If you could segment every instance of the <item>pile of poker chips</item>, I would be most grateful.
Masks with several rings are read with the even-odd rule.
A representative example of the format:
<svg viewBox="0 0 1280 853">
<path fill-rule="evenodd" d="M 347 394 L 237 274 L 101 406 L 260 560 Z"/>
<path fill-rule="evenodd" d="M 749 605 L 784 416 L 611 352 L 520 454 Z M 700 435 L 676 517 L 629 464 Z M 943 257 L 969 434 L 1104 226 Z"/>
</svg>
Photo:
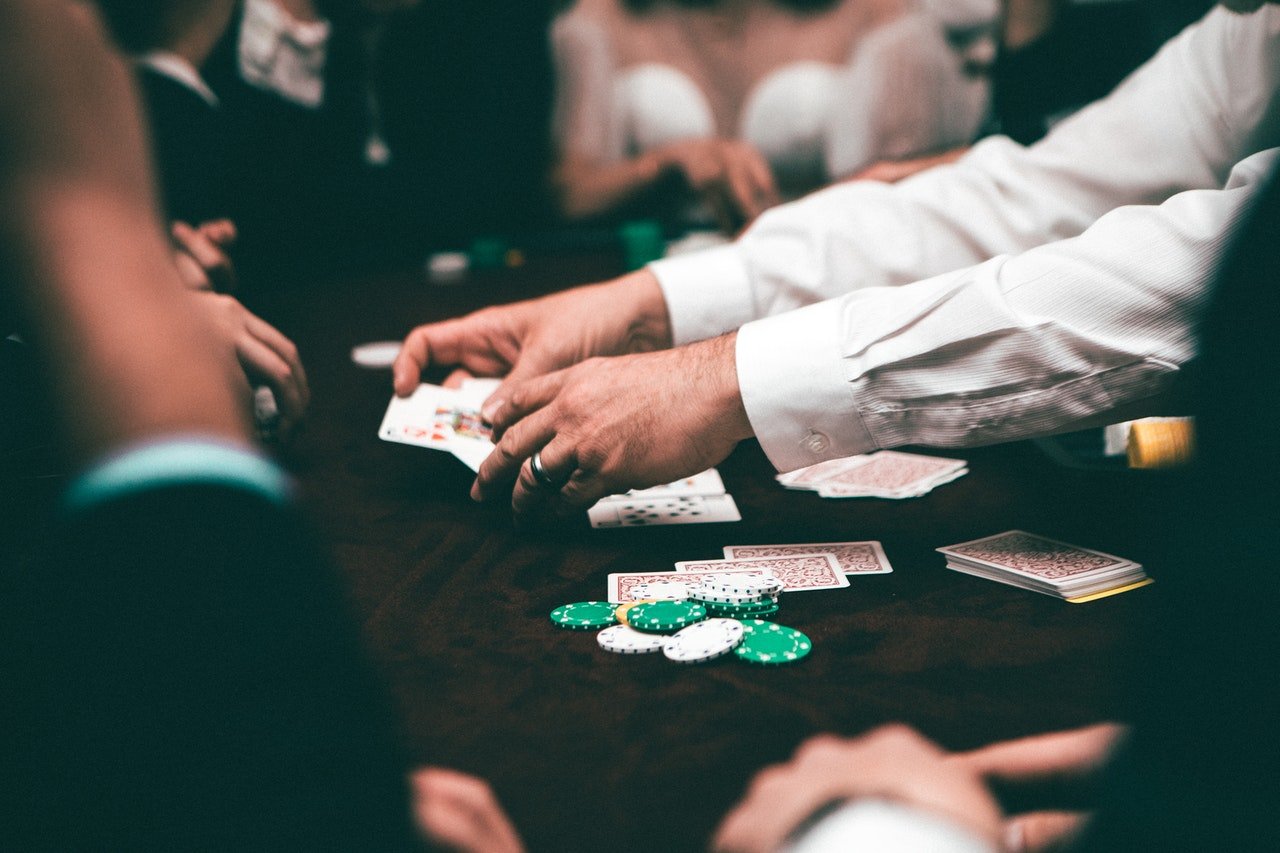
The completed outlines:
<svg viewBox="0 0 1280 853">
<path fill-rule="evenodd" d="M 801 632 L 758 617 L 778 612 L 782 583 L 769 575 L 725 575 L 711 576 L 694 585 L 667 583 L 636 592 L 662 595 L 617 605 L 596 601 L 579 602 L 558 607 L 549 615 L 554 625 L 571 630 L 599 630 L 597 640 L 602 649 L 617 654 L 640 654 L 661 652 L 670 660 L 682 663 L 702 663 L 733 653 L 742 661 L 767 665 L 790 663 L 804 658 L 812 648 L 809 638 Z"/>
</svg>

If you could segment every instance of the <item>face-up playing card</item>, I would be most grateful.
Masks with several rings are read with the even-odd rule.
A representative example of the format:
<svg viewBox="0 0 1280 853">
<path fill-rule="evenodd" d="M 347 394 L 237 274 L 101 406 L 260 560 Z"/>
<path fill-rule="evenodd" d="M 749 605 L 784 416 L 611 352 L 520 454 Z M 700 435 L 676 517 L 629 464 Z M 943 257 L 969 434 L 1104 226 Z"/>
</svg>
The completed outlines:
<svg viewBox="0 0 1280 853">
<path fill-rule="evenodd" d="M 695 573 L 701 574 L 731 571 L 744 571 L 767 572 L 783 582 L 787 591 L 840 588 L 849 586 L 849 582 L 835 556 L 829 553 L 797 555 L 676 562 L 677 574 Z"/>
<path fill-rule="evenodd" d="M 710 566 L 701 570 L 639 573 L 613 573 L 608 576 L 608 600 L 612 603 L 622 603 L 643 598 L 637 591 L 638 586 L 642 592 L 654 584 L 669 584 L 675 581 L 691 586 L 714 575 L 725 574 L 759 575 L 763 572 L 774 572 L 765 563 L 779 565 L 777 561 L 736 561 L 713 560 L 709 561 L 689 561 L 676 566 Z M 782 573 L 773 575 L 786 584 L 784 591 L 848 587 L 848 579 L 840 572 L 834 558 L 829 555 L 807 555 L 801 564 L 780 566 Z M 733 567 L 729 563 L 740 564 L 745 567 Z"/>
<path fill-rule="evenodd" d="M 881 545 L 878 541 L 738 546 L 725 546 L 724 551 L 725 557 L 732 559 L 793 556 L 811 554 L 830 554 L 836 558 L 842 572 L 847 575 L 858 574 L 879 574 L 893 572 Z"/>
<path fill-rule="evenodd" d="M 610 528 L 741 521 L 741 516 L 731 495 L 690 495 L 675 497 L 635 498 L 627 497 L 602 500 L 588 510 L 588 516 L 593 528 Z"/>
<path fill-rule="evenodd" d="M 448 450 L 454 435 L 452 415 L 456 394 L 454 390 L 423 383 L 407 398 L 392 397 L 379 430 L 379 436 L 385 440 L 436 449 Z"/>
<path fill-rule="evenodd" d="M 1094 577 L 1099 575 L 1126 574 L 1139 566 L 1132 561 L 1101 552 L 1056 541 L 1018 530 L 1012 530 L 1000 534 L 936 550 L 958 563 L 1018 575 L 1055 586 L 1068 585 L 1083 576 Z"/>
</svg>

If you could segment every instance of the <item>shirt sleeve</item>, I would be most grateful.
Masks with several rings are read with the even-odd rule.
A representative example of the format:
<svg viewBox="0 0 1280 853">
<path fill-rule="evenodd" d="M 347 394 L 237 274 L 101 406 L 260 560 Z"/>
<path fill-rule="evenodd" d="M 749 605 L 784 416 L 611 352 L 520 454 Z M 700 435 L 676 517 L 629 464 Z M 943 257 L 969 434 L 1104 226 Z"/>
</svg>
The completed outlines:
<svg viewBox="0 0 1280 853">
<path fill-rule="evenodd" d="M 867 799 L 854 801 L 836 809 L 816 823 L 801 836 L 788 844 L 779 853 L 845 853 L 849 851 L 864 851 L 868 853 L 998 853 L 990 844 L 950 820 L 906 805 L 883 800 Z"/>
<path fill-rule="evenodd" d="M 1105 99 L 1064 120 L 1047 138 L 1028 149 L 1002 137 L 984 140 L 956 164 L 928 170 L 895 185 L 864 181 L 839 185 L 764 214 L 738 242 L 711 255 L 679 258 L 652 264 L 667 302 L 676 344 L 733 331 L 748 320 L 770 316 L 861 289 L 904 285 L 1079 235 L 1106 213 L 1122 205 L 1155 205 L 1184 190 L 1221 188 L 1236 162 L 1275 143 L 1280 131 L 1280 111 L 1270 108 L 1280 71 L 1275 58 L 1280 37 L 1280 10 L 1270 6 L 1247 17 L 1218 8 L 1172 41 Z"/>
<path fill-rule="evenodd" d="M 73 511 L 83 510 L 140 492 L 162 487 L 196 483 L 226 485 L 254 492 L 277 504 L 289 502 L 291 490 L 287 478 L 273 463 L 246 447 L 203 436 L 180 436 L 127 448 L 97 463 L 73 481 L 65 499 L 66 506 Z"/>
<path fill-rule="evenodd" d="M 743 326 L 736 341 L 737 376 L 746 412 L 765 452 L 781 471 L 904 443 L 948 447 L 1000 442 L 1057 432 L 1093 415 L 1157 394 L 1194 354 L 1195 328 L 1232 227 L 1269 175 L 1280 151 L 1273 148 L 1242 161 L 1224 189 L 1184 191 L 1158 206 L 1129 206 L 1113 211 L 1080 236 L 899 288 L 872 287 Z"/>
</svg>

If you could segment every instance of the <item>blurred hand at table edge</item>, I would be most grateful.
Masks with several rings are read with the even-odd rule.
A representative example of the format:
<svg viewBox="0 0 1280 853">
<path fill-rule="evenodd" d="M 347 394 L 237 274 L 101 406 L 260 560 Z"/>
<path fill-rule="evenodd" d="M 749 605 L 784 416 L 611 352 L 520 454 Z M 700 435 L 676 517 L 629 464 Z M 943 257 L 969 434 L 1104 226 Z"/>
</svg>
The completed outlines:
<svg viewBox="0 0 1280 853">
<path fill-rule="evenodd" d="M 232 350 L 248 381 L 239 383 L 242 399 L 251 407 L 254 387 L 264 384 L 271 389 L 277 402 L 280 416 L 277 433 L 283 439 L 287 438 L 303 419 L 310 403 L 310 390 L 305 370 L 296 345 L 275 328 L 252 313 L 233 297 L 215 292 L 198 291 L 190 294 L 198 312 L 202 314 L 216 332 L 223 346 Z"/>
<path fill-rule="evenodd" d="M 954 761 L 943 750 L 907 726 L 889 725 L 852 740 L 821 734 L 801 744 L 790 761 L 762 769 L 749 784 L 744 798 L 726 815 L 713 836 L 711 847 L 717 853 L 772 853 L 816 812 L 836 802 L 866 798 L 890 801 L 939 816 L 999 849 L 1002 815 L 1000 808 L 975 769 Z"/>
<path fill-rule="evenodd" d="M 456 853 L 523 853 L 525 848 L 517 832 L 488 784 L 482 779 L 450 769 L 427 767 L 414 771 L 410 777 L 413 799 L 413 814 L 419 830 L 429 842 Z"/>
<path fill-rule="evenodd" d="M 170 237 L 174 245 L 174 260 L 184 284 L 192 290 L 211 291 L 226 293 L 234 292 L 237 285 L 236 271 L 228 253 L 238 238 L 238 230 L 230 219 L 220 219 L 202 223 L 195 227 L 178 219 L 170 223 Z"/>
<path fill-rule="evenodd" d="M 672 142 L 621 162 L 603 164 L 569 154 L 554 171 L 553 179 L 564 215 L 570 219 L 583 219 L 608 213 L 643 193 L 656 188 L 667 175 L 677 177 L 693 196 L 703 201 L 716 216 L 722 230 L 732 234 L 749 224 L 767 209 L 780 203 L 781 198 L 769 163 L 755 147 L 745 141 L 722 138 L 693 138 Z"/>
<path fill-rule="evenodd" d="M 723 819 L 711 846 L 718 853 L 765 853 L 773 851 L 823 808 L 837 802 L 866 798 L 894 801 L 944 818 L 1009 853 L 1047 853 L 1070 849 L 1088 823 L 1090 813 L 1058 809 L 1056 800 L 1021 814 L 1004 815 L 992 789 L 1010 790 L 1025 786 L 1038 791 L 1055 782 L 1058 796 L 1073 787 L 1077 796 L 1096 797 L 1100 780 L 1128 729 L 1113 722 L 996 743 L 967 752 L 947 754 L 909 727 L 892 724 L 851 740 L 823 734 L 803 742 L 789 762 L 763 769 L 750 784 L 742 801 Z"/>
</svg>

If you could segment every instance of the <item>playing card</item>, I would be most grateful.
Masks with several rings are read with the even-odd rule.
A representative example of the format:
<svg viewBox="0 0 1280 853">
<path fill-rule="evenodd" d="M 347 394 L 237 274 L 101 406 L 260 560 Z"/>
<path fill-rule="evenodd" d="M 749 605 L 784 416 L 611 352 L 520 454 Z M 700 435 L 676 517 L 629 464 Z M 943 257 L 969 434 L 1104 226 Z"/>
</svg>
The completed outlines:
<svg viewBox="0 0 1280 853">
<path fill-rule="evenodd" d="M 726 494 L 723 482 L 717 470 L 713 468 L 686 478 L 669 483 L 638 490 L 632 490 L 623 495 L 612 496 L 605 499 L 628 499 L 633 500 L 701 495 L 706 496 Z"/>
<path fill-rule="evenodd" d="M 963 467 L 935 479 L 929 478 L 901 489 L 891 490 L 883 490 L 861 486 L 823 484 L 816 489 L 820 497 L 836 499 L 861 498 L 905 499 L 924 496 L 939 486 L 956 480 L 968 473 L 967 467 Z"/>
<path fill-rule="evenodd" d="M 638 573 L 613 573 L 608 576 L 608 600 L 612 603 L 622 603 L 642 598 L 632 592 L 640 585 L 665 585 L 678 582 L 691 586 L 714 575 L 723 574 L 746 574 L 757 575 L 772 570 L 755 561 L 735 561 L 711 560 L 676 565 L 705 565 L 711 567 L 705 570 Z M 838 566 L 830 555 L 808 555 L 828 558 L 808 562 L 798 567 L 787 568 L 786 573 L 797 586 L 785 586 L 784 591 L 848 587 L 848 580 L 838 570 Z M 746 568 L 735 568 L 725 564 L 742 562 Z M 789 580 L 782 575 L 774 573 L 785 585 Z"/>
<path fill-rule="evenodd" d="M 654 498 L 632 497 L 609 498 L 602 500 L 588 510 L 588 515 L 593 528 L 609 528 L 740 521 L 741 516 L 731 495 L 692 495 Z"/>
<path fill-rule="evenodd" d="M 457 391 L 423 383 L 407 398 L 392 397 L 379 430 L 379 437 L 385 440 L 437 449 L 448 450 L 454 437 L 453 414 Z"/>
<path fill-rule="evenodd" d="M 836 557 L 830 553 L 820 553 L 786 556 L 777 556 L 676 562 L 677 574 L 703 574 L 730 571 L 750 571 L 770 573 L 784 583 L 786 591 L 793 591 L 847 587 L 849 583 Z"/>
<path fill-rule="evenodd" d="M 1014 530 L 936 550 L 950 558 L 950 562 L 978 569 L 986 569 L 1016 575 L 1056 587 L 1070 586 L 1073 579 L 1122 575 L 1135 571 L 1141 574 L 1141 566 L 1129 560 L 1105 553 L 1060 542 L 1018 530 Z"/>
<path fill-rule="evenodd" d="M 887 559 L 879 541 L 766 545 L 728 546 L 724 547 L 724 557 L 732 559 L 770 557 L 781 557 L 824 553 L 833 555 L 839 564 L 841 571 L 847 575 L 858 574 L 879 574 L 892 572 L 892 568 Z"/>
<path fill-rule="evenodd" d="M 822 486 L 826 488 L 862 490 L 889 493 L 912 493 L 931 486 L 934 482 L 966 467 L 966 462 L 959 460 L 888 451 L 880 451 L 862 464 L 833 473 L 822 481 Z"/>
<path fill-rule="evenodd" d="M 816 490 L 818 486 L 828 481 L 831 477 L 864 464 L 870 459 L 870 455 L 861 455 L 825 461 L 805 468 L 777 475 L 776 480 L 787 488 L 810 490 Z"/>
</svg>

